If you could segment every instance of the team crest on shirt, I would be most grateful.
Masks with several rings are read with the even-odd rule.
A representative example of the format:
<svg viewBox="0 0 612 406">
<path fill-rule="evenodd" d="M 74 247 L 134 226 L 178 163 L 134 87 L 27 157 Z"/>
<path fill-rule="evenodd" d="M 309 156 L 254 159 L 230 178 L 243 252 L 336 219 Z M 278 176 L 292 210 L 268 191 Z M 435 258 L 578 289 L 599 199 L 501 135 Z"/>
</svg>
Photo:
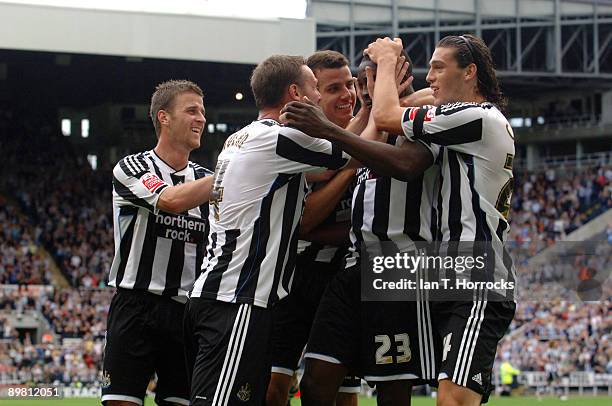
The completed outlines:
<svg viewBox="0 0 612 406">
<path fill-rule="evenodd" d="M 153 193 L 162 186 L 164 185 L 164 183 L 160 178 L 155 175 L 151 173 L 145 173 L 141 179 L 142 184 L 152 193 Z"/>
<path fill-rule="evenodd" d="M 251 398 L 252 391 L 250 386 L 249 383 L 247 383 L 241 387 L 237 393 L 237 398 L 243 402 L 248 402 Z"/>
<path fill-rule="evenodd" d="M 110 387 L 111 383 L 111 379 L 110 375 L 107 371 L 103 371 L 103 374 L 101 380 L 101 386 L 102 388 L 106 388 Z"/>
</svg>

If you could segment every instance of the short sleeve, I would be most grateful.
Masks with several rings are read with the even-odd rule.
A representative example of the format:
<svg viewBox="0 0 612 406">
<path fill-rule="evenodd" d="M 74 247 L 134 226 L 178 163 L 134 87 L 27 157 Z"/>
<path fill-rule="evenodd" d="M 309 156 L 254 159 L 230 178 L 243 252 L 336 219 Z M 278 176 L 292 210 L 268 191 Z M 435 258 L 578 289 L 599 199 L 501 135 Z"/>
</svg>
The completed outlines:
<svg viewBox="0 0 612 406">
<path fill-rule="evenodd" d="M 133 155 L 124 158 L 113 168 L 113 186 L 115 194 L 114 198 L 119 206 L 132 205 L 142 207 L 156 213 L 156 208 L 159 197 L 162 191 L 169 186 L 169 185 L 149 169 L 149 167 L 144 158 L 137 155 Z"/>
</svg>

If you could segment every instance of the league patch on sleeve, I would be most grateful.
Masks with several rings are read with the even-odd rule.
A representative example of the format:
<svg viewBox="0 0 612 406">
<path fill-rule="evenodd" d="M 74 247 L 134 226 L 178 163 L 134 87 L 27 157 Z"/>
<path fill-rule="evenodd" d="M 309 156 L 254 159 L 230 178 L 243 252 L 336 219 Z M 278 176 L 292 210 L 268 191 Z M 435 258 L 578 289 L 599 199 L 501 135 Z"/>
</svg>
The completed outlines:
<svg viewBox="0 0 612 406">
<path fill-rule="evenodd" d="M 142 183 L 151 193 L 155 193 L 159 188 L 165 185 L 165 182 L 155 175 L 151 173 L 145 173 L 141 179 L 140 179 Z"/>
</svg>

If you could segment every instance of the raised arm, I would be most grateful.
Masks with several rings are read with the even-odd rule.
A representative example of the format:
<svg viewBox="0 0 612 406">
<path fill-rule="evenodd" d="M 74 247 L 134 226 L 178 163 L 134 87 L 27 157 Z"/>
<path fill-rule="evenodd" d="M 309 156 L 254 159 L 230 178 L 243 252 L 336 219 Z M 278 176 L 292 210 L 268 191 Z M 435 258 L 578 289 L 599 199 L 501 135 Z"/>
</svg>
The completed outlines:
<svg viewBox="0 0 612 406">
<path fill-rule="evenodd" d="M 363 164 L 384 176 L 390 176 L 402 180 L 409 180 L 419 175 L 426 169 L 433 164 L 433 155 L 424 145 L 418 142 L 406 142 L 399 146 L 390 145 L 375 141 L 368 140 L 358 136 L 330 122 L 317 106 L 306 100 L 305 102 L 290 102 L 283 109 L 282 119 L 286 124 L 299 129 L 310 136 L 324 138 L 336 145 Z M 398 126 L 401 122 L 401 114 L 398 120 Z"/>
</svg>

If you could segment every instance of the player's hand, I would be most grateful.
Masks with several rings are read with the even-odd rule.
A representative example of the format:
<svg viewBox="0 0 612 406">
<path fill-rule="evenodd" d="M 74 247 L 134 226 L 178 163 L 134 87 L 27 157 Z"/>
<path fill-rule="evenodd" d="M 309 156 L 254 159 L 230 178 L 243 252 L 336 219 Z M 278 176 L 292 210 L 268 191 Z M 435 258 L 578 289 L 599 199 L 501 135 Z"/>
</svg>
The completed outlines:
<svg viewBox="0 0 612 406">
<path fill-rule="evenodd" d="M 296 128 L 309 136 L 317 138 L 325 138 L 325 136 L 333 125 L 325 116 L 320 107 L 304 96 L 302 101 L 293 101 L 286 104 L 281 111 L 280 122 L 285 125 Z"/>
<path fill-rule="evenodd" d="M 368 55 L 373 62 L 378 64 L 380 60 L 386 57 L 393 58 L 398 58 L 400 55 L 403 48 L 402 42 L 400 38 L 396 38 L 392 40 L 388 37 L 383 38 L 379 38 L 374 42 L 369 44 L 367 49 L 363 52 Z"/>
<path fill-rule="evenodd" d="M 367 89 L 370 100 L 370 104 L 372 103 L 372 99 L 374 96 L 375 82 L 374 73 L 374 69 L 373 69 L 369 66 L 368 65 L 365 69 L 366 77 Z"/>
<path fill-rule="evenodd" d="M 404 56 L 399 56 L 396 66 L 396 84 L 398 91 L 398 95 L 401 95 L 412 83 L 414 79 L 412 75 L 405 78 L 406 72 L 408 71 L 409 65 Z"/>
<path fill-rule="evenodd" d="M 367 89 L 363 89 L 363 84 L 358 81 L 357 78 L 353 78 L 356 91 L 356 94 L 360 104 L 360 108 L 369 110 L 371 107 L 371 100 L 368 101 L 369 97 L 366 98 L 364 94 L 368 94 L 368 93 Z"/>
</svg>

